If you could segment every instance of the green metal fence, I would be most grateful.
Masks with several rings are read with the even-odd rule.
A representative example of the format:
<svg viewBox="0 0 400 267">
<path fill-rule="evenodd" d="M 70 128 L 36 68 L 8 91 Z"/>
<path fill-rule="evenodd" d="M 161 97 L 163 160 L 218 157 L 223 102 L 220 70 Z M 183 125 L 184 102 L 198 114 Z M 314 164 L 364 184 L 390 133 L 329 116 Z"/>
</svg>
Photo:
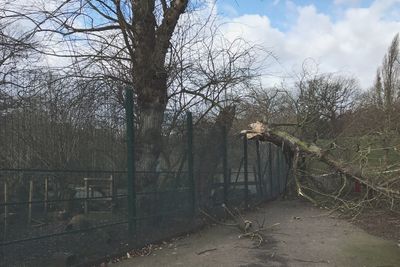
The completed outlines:
<svg viewBox="0 0 400 267">
<path fill-rule="evenodd" d="M 127 89 L 125 107 L 119 109 L 107 101 L 88 113 L 88 121 L 79 120 L 84 112 L 78 108 L 71 114 L 58 115 L 44 104 L 54 101 L 43 96 L 43 102 L 27 103 L 0 112 L 0 155 L 1 215 L 0 266 L 42 266 L 53 264 L 60 252 L 70 256 L 71 263 L 85 265 L 93 260 L 123 253 L 130 249 L 190 231 L 200 225 L 199 208 L 211 210 L 221 209 L 221 204 L 245 207 L 276 198 L 284 191 L 288 175 L 288 166 L 281 151 L 272 145 L 244 139 L 226 128 L 210 123 L 194 124 L 196 117 L 189 113 L 177 117 L 165 143 L 164 154 L 155 171 L 135 169 L 136 147 L 140 146 L 140 139 L 135 137 L 135 117 L 132 91 Z M 149 176 L 156 177 L 158 190 L 137 189 L 136 182 Z"/>
</svg>

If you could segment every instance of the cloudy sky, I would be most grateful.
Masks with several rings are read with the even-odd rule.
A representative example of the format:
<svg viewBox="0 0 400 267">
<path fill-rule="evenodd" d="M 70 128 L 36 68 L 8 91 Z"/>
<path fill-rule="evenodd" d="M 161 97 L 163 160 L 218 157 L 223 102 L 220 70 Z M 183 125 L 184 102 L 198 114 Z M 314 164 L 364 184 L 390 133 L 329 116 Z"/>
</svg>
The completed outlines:
<svg viewBox="0 0 400 267">
<path fill-rule="evenodd" d="M 396 33 L 400 31 L 400 0 L 323 0 L 317 1 L 301 0 L 217 0 L 217 13 L 228 22 L 224 27 L 224 33 L 229 38 L 243 37 L 247 40 L 261 45 L 269 49 L 278 59 L 271 71 L 276 77 L 269 80 L 270 84 L 277 82 L 281 78 L 289 77 L 300 70 L 303 61 L 307 59 L 317 63 L 320 72 L 337 72 L 349 75 L 353 75 L 359 79 L 361 86 L 365 89 L 372 85 L 377 68 L 380 64 L 390 42 Z"/>
</svg>

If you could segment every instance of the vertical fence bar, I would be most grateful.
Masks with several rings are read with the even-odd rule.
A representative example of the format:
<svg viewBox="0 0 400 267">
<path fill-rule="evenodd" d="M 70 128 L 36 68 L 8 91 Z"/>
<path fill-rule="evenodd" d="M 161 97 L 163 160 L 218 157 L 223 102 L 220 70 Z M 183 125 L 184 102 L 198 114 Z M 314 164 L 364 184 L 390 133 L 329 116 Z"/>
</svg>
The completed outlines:
<svg viewBox="0 0 400 267">
<path fill-rule="evenodd" d="M 193 148 L 193 121 L 192 114 L 191 112 L 187 112 L 186 117 L 187 115 L 187 145 L 188 173 L 188 177 L 191 188 L 191 206 L 193 214 L 194 216 L 196 213 L 196 187 L 194 179 L 194 169 Z"/>
<path fill-rule="evenodd" d="M 244 173 L 244 177 L 245 195 L 245 207 L 247 210 L 248 206 L 249 197 L 248 192 L 248 148 L 248 144 L 247 137 L 245 136 L 243 136 L 243 155 Z"/>
<path fill-rule="evenodd" d="M 268 178 L 269 184 L 269 198 L 272 199 L 273 197 L 273 175 L 272 158 L 272 144 L 270 143 L 268 143 L 268 160 L 269 180 Z"/>
<path fill-rule="evenodd" d="M 276 150 L 275 146 L 271 146 L 271 168 L 272 186 L 272 195 L 275 200 L 276 197 L 276 193 L 277 179 L 276 159 Z"/>
<path fill-rule="evenodd" d="M 115 195 L 114 180 L 114 176 L 112 175 L 110 175 L 110 182 L 109 186 L 111 203 L 111 212 L 113 213 L 115 210 Z"/>
<path fill-rule="evenodd" d="M 7 183 L 8 182 L 4 181 L 4 219 L 4 234 L 5 238 L 7 234 L 8 212 L 8 192 Z"/>
<path fill-rule="evenodd" d="M 277 180 L 278 186 L 278 197 L 280 196 L 281 192 L 281 180 L 282 176 L 281 165 L 281 149 L 280 151 L 277 147 L 275 154 L 276 162 L 276 172 L 277 172 L 276 176 L 278 181 Z"/>
<path fill-rule="evenodd" d="M 228 195 L 228 191 L 229 183 L 228 178 L 229 180 L 228 172 L 227 145 L 227 129 L 225 125 L 223 126 L 222 127 L 222 146 L 223 174 L 224 184 L 223 193 L 224 191 L 223 200 L 224 204 L 229 204 L 227 203 Z"/>
<path fill-rule="evenodd" d="M 46 215 L 48 211 L 48 177 L 45 177 L 44 184 L 44 211 Z"/>
<path fill-rule="evenodd" d="M 32 221 L 32 209 L 33 193 L 33 181 L 31 178 L 29 185 L 29 196 L 28 213 L 28 223 L 30 224 Z"/>
<path fill-rule="evenodd" d="M 133 108 L 133 90 L 128 88 L 126 90 L 126 100 L 125 104 L 126 114 L 126 121 L 127 147 L 127 166 L 128 174 L 127 172 L 128 200 L 128 230 L 130 235 L 134 235 L 136 231 L 136 223 L 135 219 L 136 215 L 136 202 L 135 179 L 135 175 L 134 136 L 134 124 L 133 119 L 134 115 Z"/>
<path fill-rule="evenodd" d="M 259 193 L 261 197 L 265 194 L 263 192 L 262 179 L 261 162 L 260 148 L 260 144 L 259 140 L 256 140 L 256 146 L 257 162 L 257 166 L 258 182 L 260 191 Z"/>
<path fill-rule="evenodd" d="M 84 213 L 87 214 L 88 214 L 89 210 L 88 205 L 89 207 L 89 199 L 88 201 L 89 197 L 89 182 L 87 178 L 84 178 L 85 197 L 84 206 Z"/>
<path fill-rule="evenodd" d="M 255 165 L 252 165 L 253 169 L 253 172 L 254 184 L 256 188 L 256 195 L 259 196 L 260 196 L 260 191 L 259 182 L 257 168 Z"/>
</svg>

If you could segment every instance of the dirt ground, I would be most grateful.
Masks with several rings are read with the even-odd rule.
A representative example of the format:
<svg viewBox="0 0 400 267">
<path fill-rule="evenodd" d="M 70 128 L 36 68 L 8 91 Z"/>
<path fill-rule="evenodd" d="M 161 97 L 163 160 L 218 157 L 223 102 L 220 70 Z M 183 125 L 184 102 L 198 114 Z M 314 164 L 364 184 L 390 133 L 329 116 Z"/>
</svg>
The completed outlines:
<svg viewBox="0 0 400 267">
<path fill-rule="evenodd" d="M 355 224 L 369 233 L 378 236 L 382 237 L 386 239 L 392 239 L 390 240 L 400 241 L 400 214 L 392 211 L 379 210 L 373 209 L 375 210 L 367 210 L 360 214 L 354 221 Z"/>
<path fill-rule="evenodd" d="M 116 267 L 139 266 L 244 266 L 250 267 L 273 266 L 369 266 L 373 267 L 382 266 L 400 266 L 400 246 L 398 241 L 388 240 L 368 234 L 360 228 L 344 220 L 328 215 L 327 211 L 316 208 L 307 203 L 299 201 L 275 201 L 266 204 L 255 211 L 249 213 L 244 216 L 253 221 L 257 220 L 261 222 L 265 216 L 265 227 L 278 224 L 265 231 L 266 241 L 261 247 L 257 248 L 252 240 L 246 238 L 238 239 L 239 229 L 219 225 L 213 226 L 193 234 L 165 244 L 162 248 L 154 251 L 148 256 L 132 258 L 112 265 Z"/>
</svg>

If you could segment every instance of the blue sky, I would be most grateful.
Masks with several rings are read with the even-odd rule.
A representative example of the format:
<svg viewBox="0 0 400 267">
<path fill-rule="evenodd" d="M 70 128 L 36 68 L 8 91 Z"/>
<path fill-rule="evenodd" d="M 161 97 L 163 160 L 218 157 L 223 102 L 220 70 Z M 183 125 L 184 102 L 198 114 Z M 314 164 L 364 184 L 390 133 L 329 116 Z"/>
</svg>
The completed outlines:
<svg viewBox="0 0 400 267">
<path fill-rule="evenodd" d="M 366 89 L 372 86 L 376 72 L 389 45 L 394 35 L 400 31 L 400 0 L 322 0 L 318 1 L 304 0 L 216 0 L 217 13 L 226 23 L 224 33 L 229 39 L 241 38 L 264 47 L 273 52 L 277 59 L 276 67 L 271 69 L 275 78 L 267 81 L 271 86 L 300 71 L 302 65 L 305 60 L 312 59 L 318 67 L 318 72 L 334 72 L 356 77 L 360 82 L 361 87 Z"/>
<path fill-rule="evenodd" d="M 312 0 L 294 0 L 290 1 L 282 0 L 216 0 L 221 14 L 232 17 L 233 16 L 238 16 L 246 14 L 252 14 L 265 15 L 269 17 L 273 26 L 283 30 L 287 29 L 293 20 L 293 10 L 290 9 L 296 6 L 307 6 L 312 5 L 320 12 L 330 16 L 333 21 L 340 18 L 347 8 L 352 7 L 365 8 L 370 6 L 373 2 L 373 0 L 337 0 L 339 1 L 323 0 L 318 1 Z"/>
</svg>

